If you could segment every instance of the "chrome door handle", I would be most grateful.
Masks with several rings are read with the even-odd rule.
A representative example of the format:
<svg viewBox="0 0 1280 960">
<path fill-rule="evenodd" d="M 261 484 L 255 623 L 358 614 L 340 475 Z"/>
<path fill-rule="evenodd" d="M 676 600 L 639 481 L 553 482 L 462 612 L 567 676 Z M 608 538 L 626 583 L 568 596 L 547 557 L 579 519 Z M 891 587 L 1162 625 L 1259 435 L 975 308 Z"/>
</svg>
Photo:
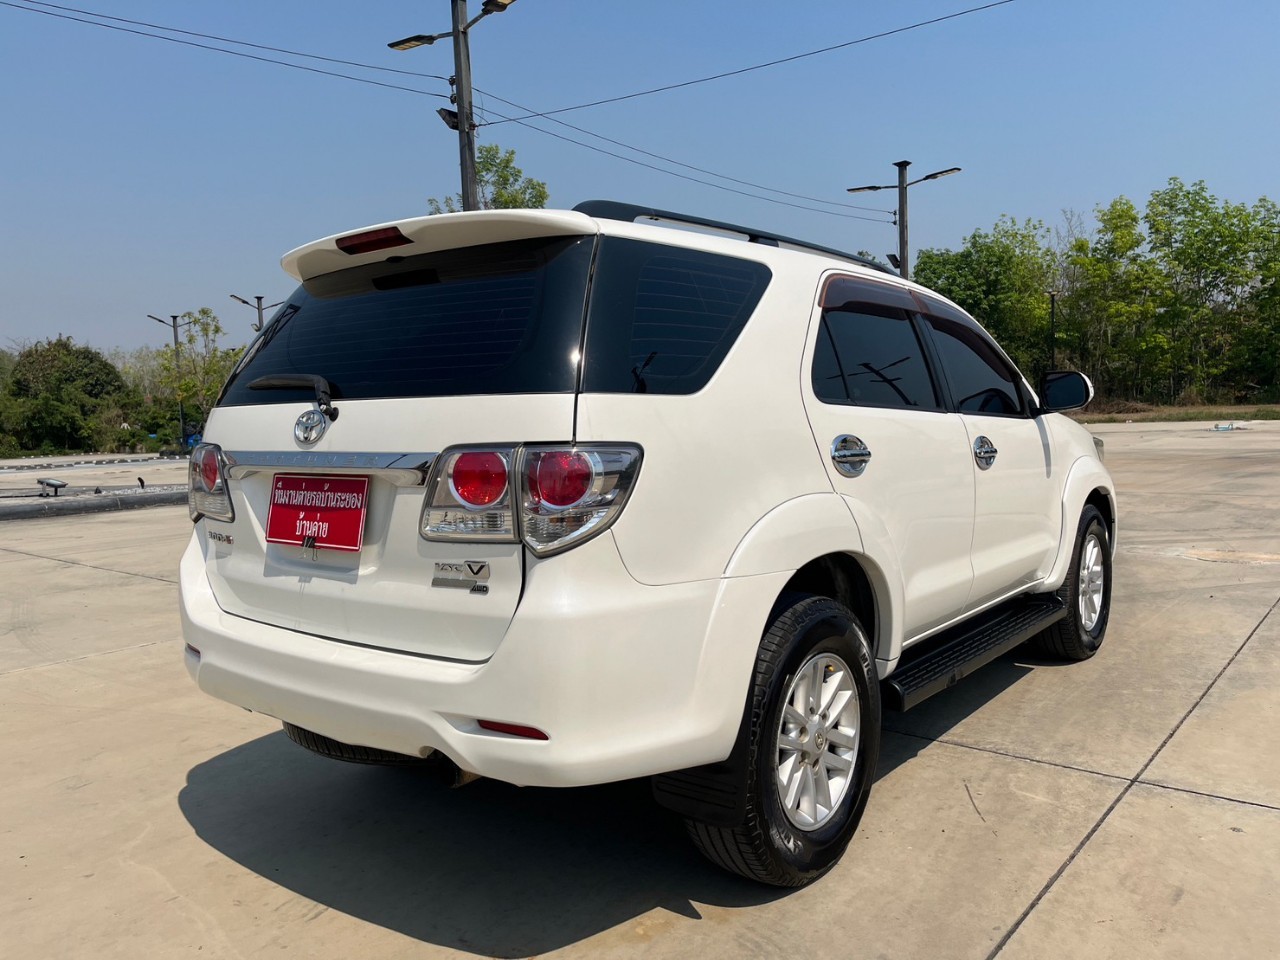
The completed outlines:
<svg viewBox="0 0 1280 960">
<path fill-rule="evenodd" d="M 861 476 L 871 459 L 871 452 L 862 440 L 852 435 L 841 435 L 834 439 L 831 446 L 831 458 L 837 470 L 842 476 L 851 477 Z"/>
<path fill-rule="evenodd" d="M 974 442 L 973 448 L 975 460 L 980 468 L 985 470 L 993 465 L 998 454 L 998 450 L 986 436 L 979 436 Z"/>
</svg>

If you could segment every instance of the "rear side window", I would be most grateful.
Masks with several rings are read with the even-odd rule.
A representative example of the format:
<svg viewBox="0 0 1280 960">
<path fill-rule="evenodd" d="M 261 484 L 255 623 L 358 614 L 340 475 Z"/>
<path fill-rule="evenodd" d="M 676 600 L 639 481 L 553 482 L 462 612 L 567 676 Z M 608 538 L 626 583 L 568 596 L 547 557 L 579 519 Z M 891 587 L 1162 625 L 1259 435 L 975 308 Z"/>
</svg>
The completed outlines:
<svg viewBox="0 0 1280 960">
<path fill-rule="evenodd" d="M 340 271 L 303 283 L 252 345 L 225 389 L 221 403 L 228 405 L 312 401 L 312 390 L 250 390 L 248 384 L 263 375 L 320 374 L 332 385 L 335 398 L 354 399 L 573 391 L 594 237 L 569 237 L 515 241 L 425 254 Z"/>
<path fill-rule="evenodd" d="M 584 392 L 690 394 L 704 387 L 718 368 L 758 304 L 772 275 L 763 264 L 716 254 L 606 236 L 601 241 L 591 297 L 583 379 Z"/>
<path fill-rule="evenodd" d="M 939 406 L 920 342 L 908 316 L 904 311 L 874 305 L 849 303 L 840 307 L 824 309 L 815 349 L 812 377 L 814 394 L 824 402 L 876 407 L 937 411 Z"/>
</svg>

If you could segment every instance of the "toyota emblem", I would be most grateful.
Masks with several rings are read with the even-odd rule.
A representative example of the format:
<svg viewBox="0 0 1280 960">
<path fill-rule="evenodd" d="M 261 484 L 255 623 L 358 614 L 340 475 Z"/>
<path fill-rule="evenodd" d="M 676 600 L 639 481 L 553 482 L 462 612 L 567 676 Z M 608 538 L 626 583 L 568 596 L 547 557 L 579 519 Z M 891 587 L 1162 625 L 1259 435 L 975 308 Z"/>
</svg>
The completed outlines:
<svg viewBox="0 0 1280 960">
<path fill-rule="evenodd" d="M 323 413 L 315 409 L 309 409 L 302 413 L 295 422 L 294 431 L 295 438 L 302 444 L 312 444 L 318 441 L 325 432 L 328 424 L 328 420 Z"/>
</svg>

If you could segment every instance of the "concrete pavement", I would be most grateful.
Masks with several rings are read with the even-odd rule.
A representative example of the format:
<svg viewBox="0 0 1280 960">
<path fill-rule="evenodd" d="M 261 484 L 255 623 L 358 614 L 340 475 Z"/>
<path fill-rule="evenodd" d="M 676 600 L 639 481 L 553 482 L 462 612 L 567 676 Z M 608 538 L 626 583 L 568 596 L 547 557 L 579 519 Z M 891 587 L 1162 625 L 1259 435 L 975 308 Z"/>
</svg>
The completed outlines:
<svg viewBox="0 0 1280 960">
<path fill-rule="evenodd" d="M 183 507 L 0 524 L 0 738 L 9 753 L 0 788 L 0 923 L 5 957 L 256 957 L 285 951 L 313 958 L 479 956 L 651 957 L 1130 958 L 1274 957 L 1280 940 L 1280 736 L 1280 480 L 1280 422 L 1214 435 L 1202 424 L 1099 425 L 1121 493 L 1122 527 L 1108 642 L 1088 664 L 1053 665 L 1018 650 L 909 714 L 889 715 L 879 780 L 851 852 L 827 878 L 790 894 L 743 883 L 705 864 L 640 782 L 561 792 L 482 782 L 451 792 L 413 772 L 348 766 L 315 758 L 286 740 L 275 723 L 196 692 L 182 668 L 173 578 L 190 526 Z"/>
</svg>

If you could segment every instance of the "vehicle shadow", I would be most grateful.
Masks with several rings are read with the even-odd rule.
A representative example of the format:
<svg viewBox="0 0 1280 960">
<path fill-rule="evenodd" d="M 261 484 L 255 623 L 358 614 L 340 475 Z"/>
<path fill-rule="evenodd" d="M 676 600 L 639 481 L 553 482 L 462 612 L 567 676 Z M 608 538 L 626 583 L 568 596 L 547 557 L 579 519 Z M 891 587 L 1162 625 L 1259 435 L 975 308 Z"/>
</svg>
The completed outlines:
<svg viewBox="0 0 1280 960">
<path fill-rule="evenodd" d="M 320 904 L 422 941 L 485 956 L 516 958 L 550 952 L 630 922 L 657 908 L 701 920 L 695 903 L 747 908 L 785 897 L 790 891 L 765 887 L 722 872 L 701 857 L 686 836 L 679 819 L 652 801 L 648 779 L 569 790 L 521 788 L 485 779 L 455 790 L 420 770 L 351 765 L 310 755 L 280 732 L 245 743 L 192 768 L 178 799 L 181 811 L 201 840 L 242 866 Z M 884 738 L 876 779 L 908 762 L 933 741 L 1030 672 L 1035 661 L 1014 651 L 906 714 L 885 714 L 885 730 L 908 734 Z"/>
<path fill-rule="evenodd" d="M 771 901 L 788 893 L 727 875 L 702 858 L 686 837 L 678 818 L 654 804 L 647 779 L 572 790 L 519 788 L 485 779 L 455 790 L 416 770 L 349 765 L 309 755 L 279 732 L 243 744 L 192 768 L 178 799 L 182 813 L 203 841 L 242 866 L 320 904 L 422 941 L 486 956 L 525 957 L 564 947 L 633 920 L 657 907 L 700 920 L 694 902 L 742 908 Z"/>
</svg>

